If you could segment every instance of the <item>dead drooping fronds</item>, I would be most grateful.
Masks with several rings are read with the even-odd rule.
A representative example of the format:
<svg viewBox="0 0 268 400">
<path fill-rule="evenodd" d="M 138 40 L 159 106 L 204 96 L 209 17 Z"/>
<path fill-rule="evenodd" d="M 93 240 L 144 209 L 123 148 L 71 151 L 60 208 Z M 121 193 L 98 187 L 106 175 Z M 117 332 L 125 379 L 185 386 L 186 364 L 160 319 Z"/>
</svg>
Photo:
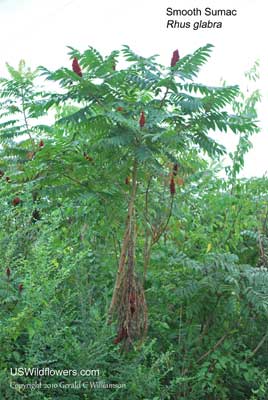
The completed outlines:
<svg viewBox="0 0 268 400">
<path fill-rule="evenodd" d="M 142 285 L 135 273 L 135 232 L 133 224 L 132 224 L 128 246 L 127 255 L 127 261 L 120 281 L 120 285 L 117 291 L 115 306 L 115 312 L 117 316 L 118 330 L 117 336 L 114 341 L 115 344 L 122 342 L 122 348 L 128 350 L 134 340 L 143 339 L 147 330 L 147 309 L 144 292 Z"/>
</svg>

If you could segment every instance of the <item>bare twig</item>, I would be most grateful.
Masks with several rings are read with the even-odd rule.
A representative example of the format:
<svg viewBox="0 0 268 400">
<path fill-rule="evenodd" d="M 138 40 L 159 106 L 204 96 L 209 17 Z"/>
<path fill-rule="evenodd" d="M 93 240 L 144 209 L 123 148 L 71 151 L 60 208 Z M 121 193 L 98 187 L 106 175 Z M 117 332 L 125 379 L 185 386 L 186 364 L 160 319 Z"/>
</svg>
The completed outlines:
<svg viewBox="0 0 268 400">
<path fill-rule="evenodd" d="M 165 232 L 170 220 L 172 213 L 174 199 L 174 195 L 171 199 L 170 209 L 166 220 L 164 224 L 165 225 L 160 226 L 158 230 L 153 233 L 153 237 L 146 233 L 145 243 L 144 258 L 144 271 L 143 282 L 145 282 L 146 278 L 147 271 L 150 260 L 151 254 L 151 252 L 153 245 L 157 243 L 163 234 Z"/>
<path fill-rule="evenodd" d="M 224 341 L 230 333 L 231 332 L 227 332 L 215 343 L 213 347 L 208 350 L 208 351 L 198 358 L 196 362 L 197 364 L 201 362 L 201 361 L 207 357 L 217 349 Z M 186 375 L 190 368 L 191 367 L 187 367 L 182 373 L 182 375 Z"/>
<path fill-rule="evenodd" d="M 255 348 L 252 352 L 250 356 L 247 358 L 249 358 L 253 357 L 260 348 L 264 343 L 268 337 L 268 331 L 263 337 Z"/>
<path fill-rule="evenodd" d="M 35 150 L 35 143 L 33 138 L 30 132 L 30 130 L 26 114 L 25 105 L 25 100 L 23 88 L 21 92 L 22 102 L 22 111 L 25 125 L 27 133 L 31 141 L 33 146 L 33 150 Z"/>
<path fill-rule="evenodd" d="M 72 177 L 66 174 L 62 173 L 62 176 L 64 176 L 70 180 L 81 186 L 86 187 L 88 187 L 88 185 L 81 182 L 75 178 Z"/>
<path fill-rule="evenodd" d="M 166 98 L 168 94 L 169 88 L 166 88 L 166 90 L 162 99 L 160 103 L 160 107 L 161 109 L 163 105 Z"/>
<path fill-rule="evenodd" d="M 261 237 L 261 233 L 259 227 L 258 230 L 258 234 L 259 248 L 261 256 L 261 259 L 264 259 L 265 255 L 263 244 Z"/>
<path fill-rule="evenodd" d="M 152 245 L 153 245 L 158 242 L 163 233 L 165 232 L 170 220 L 172 213 L 174 200 L 174 196 L 172 196 L 171 199 L 170 207 L 168 215 L 166 221 L 163 226 L 161 230 L 159 230 L 157 234 L 153 239 Z"/>
<path fill-rule="evenodd" d="M 197 361 L 197 363 L 201 362 L 201 361 L 215 351 L 224 341 L 228 335 L 228 333 L 225 334 L 217 341 L 215 345 L 200 357 L 199 358 Z"/>
</svg>

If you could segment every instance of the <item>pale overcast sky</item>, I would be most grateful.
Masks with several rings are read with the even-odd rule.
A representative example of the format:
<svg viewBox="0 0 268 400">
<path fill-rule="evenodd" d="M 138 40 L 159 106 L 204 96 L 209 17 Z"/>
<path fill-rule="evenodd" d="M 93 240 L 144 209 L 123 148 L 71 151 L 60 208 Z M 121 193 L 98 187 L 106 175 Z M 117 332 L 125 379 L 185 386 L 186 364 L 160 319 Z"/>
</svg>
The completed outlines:
<svg viewBox="0 0 268 400">
<path fill-rule="evenodd" d="M 222 77 L 230 84 L 243 84 L 243 73 L 251 67 L 256 59 L 260 60 L 261 79 L 258 84 L 264 98 L 259 108 L 259 116 L 262 132 L 253 139 L 254 147 L 248 156 L 243 176 L 262 176 L 268 169 L 267 149 L 268 145 L 268 53 L 265 49 L 264 40 L 268 32 L 266 13 L 266 0 L 113 0 L 99 0 L 95 1 L 85 0 L 0 0 L 0 45 L 1 49 L 0 74 L 5 74 L 5 61 L 16 67 L 20 59 L 25 59 L 28 65 L 33 68 L 41 64 L 51 68 L 56 68 L 63 65 L 70 66 L 66 46 L 69 45 L 83 51 L 89 44 L 105 54 L 126 44 L 141 55 L 148 56 L 159 53 L 159 62 L 169 64 L 172 51 L 178 48 L 182 57 L 207 43 L 212 43 L 215 47 L 211 58 L 200 74 L 199 81 L 213 85 L 218 85 Z M 215 9 L 237 9 L 238 15 L 234 17 L 210 17 L 214 21 L 223 21 L 223 29 L 194 30 L 190 29 L 166 29 L 166 7 L 177 9 L 190 9 L 197 7 L 203 11 L 206 6 Z M 222 141 L 230 150 L 235 142 L 232 137 L 222 133 L 218 136 Z M 209 17 L 176 17 L 181 21 L 188 21 L 209 19 Z"/>
</svg>

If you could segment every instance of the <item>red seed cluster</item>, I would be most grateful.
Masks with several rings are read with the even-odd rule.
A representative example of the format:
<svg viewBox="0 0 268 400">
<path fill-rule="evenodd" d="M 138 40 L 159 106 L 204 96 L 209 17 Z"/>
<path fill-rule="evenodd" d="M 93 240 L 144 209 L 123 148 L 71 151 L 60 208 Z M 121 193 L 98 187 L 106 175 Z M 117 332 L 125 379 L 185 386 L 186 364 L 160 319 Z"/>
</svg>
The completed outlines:
<svg viewBox="0 0 268 400">
<path fill-rule="evenodd" d="M 82 75 L 82 72 L 81 68 L 76 57 L 73 59 L 72 66 L 73 72 L 75 72 L 78 76 L 82 77 L 83 73 Z"/>
<path fill-rule="evenodd" d="M 173 55 L 171 61 L 171 67 L 174 67 L 180 59 L 179 52 L 180 51 L 176 50 L 173 53 Z"/>
<path fill-rule="evenodd" d="M 146 121 L 144 112 L 142 111 L 140 115 L 140 117 L 139 124 L 141 128 L 144 126 Z"/>
<path fill-rule="evenodd" d="M 15 197 L 12 201 L 13 206 L 16 206 L 21 203 L 21 199 L 19 197 Z"/>
<path fill-rule="evenodd" d="M 44 143 L 43 140 L 41 140 L 38 145 L 40 148 L 44 147 Z"/>
<path fill-rule="evenodd" d="M 6 273 L 8 280 L 9 280 L 11 273 L 11 271 L 9 267 L 7 268 L 6 269 Z"/>
<path fill-rule="evenodd" d="M 23 289 L 23 284 L 19 284 L 18 286 L 18 290 L 20 294 L 21 293 Z"/>
<path fill-rule="evenodd" d="M 178 165 L 176 162 L 173 166 L 173 175 L 176 176 L 178 171 Z"/>
<path fill-rule="evenodd" d="M 175 183 L 174 178 L 172 175 L 170 182 L 170 194 L 173 196 L 174 195 L 176 191 L 175 188 Z"/>
</svg>

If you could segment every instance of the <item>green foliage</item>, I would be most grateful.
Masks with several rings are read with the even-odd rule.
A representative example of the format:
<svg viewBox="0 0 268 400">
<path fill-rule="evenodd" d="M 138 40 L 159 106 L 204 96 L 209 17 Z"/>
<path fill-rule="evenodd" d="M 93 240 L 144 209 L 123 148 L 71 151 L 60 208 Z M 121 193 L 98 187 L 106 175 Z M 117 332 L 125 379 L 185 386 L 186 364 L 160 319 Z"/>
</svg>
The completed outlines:
<svg viewBox="0 0 268 400">
<path fill-rule="evenodd" d="M 43 67 L 32 73 L 22 62 L 17 70 L 7 64 L 10 79 L 0 79 L 1 202 L 0 207 L 0 252 L 1 256 L 0 297 L 0 393 L 2 399 L 90 399 L 171 400 L 244 399 L 257 400 L 266 399 L 268 358 L 267 343 L 268 274 L 267 178 L 237 180 L 237 174 L 242 168 L 251 135 L 257 131 L 255 105 L 259 98 L 257 92 L 246 99 L 237 86 L 210 87 L 193 81 L 211 53 L 212 45 L 207 45 L 181 59 L 173 68 L 158 64 L 156 56 L 145 58 L 134 53 L 128 46 L 105 57 L 91 47 L 82 53 L 70 47 L 70 59 L 77 57 L 83 72 L 82 78 L 66 66 L 52 72 Z M 138 189 L 135 207 L 137 222 L 136 254 L 137 274 L 142 277 L 147 245 L 152 245 L 145 286 L 149 317 L 148 335 L 144 343 L 136 342 L 129 353 L 123 353 L 115 343 L 115 325 L 105 323 L 121 248 L 128 202 L 130 195 L 132 164 L 135 159 L 138 164 Z M 76 380 L 86 383 L 101 381 L 118 385 L 112 389 L 69 388 L 13 389 L 9 383 L 33 383 L 34 377 L 12 377 L 9 369 L 18 367 L 64 369 L 73 370 L 100 369 L 100 377 L 40 377 L 42 384 L 72 383 Z M 212 139 L 211 130 L 238 134 L 240 139 L 225 180 L 218 178 L 221 156 L 226 153 L 224 147 Z M 175 180 L 176 193 L 171 199 L 169 186 L 172 173 Z M 146 120 L 143 127 L 138 123 L 143 110 Z M 254 68 L 248 75 L 252 79 L 258 76 Z M 14 205 L 14 197 L 19 197 L 21 203 Z M 174 176 L 174 162 L 178 169 Z"/>
</svg>

